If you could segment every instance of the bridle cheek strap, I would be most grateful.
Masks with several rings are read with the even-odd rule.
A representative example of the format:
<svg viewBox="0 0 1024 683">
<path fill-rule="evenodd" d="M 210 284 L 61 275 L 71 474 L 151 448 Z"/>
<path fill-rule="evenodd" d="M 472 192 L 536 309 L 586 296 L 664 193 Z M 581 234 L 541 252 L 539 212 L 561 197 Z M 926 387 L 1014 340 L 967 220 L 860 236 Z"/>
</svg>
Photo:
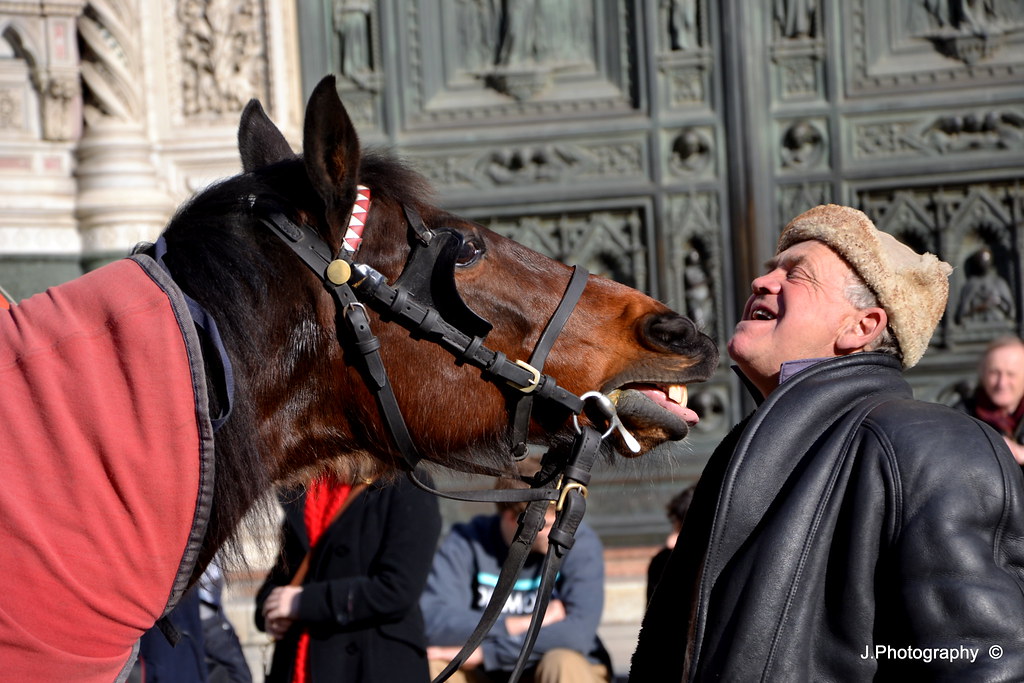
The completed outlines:
<svg viewBox="0 0 1024 683">
<path fill-rule="evenodd" d="M 432 683 L 439 683 L 446 680 L 458 670 L 479 645 L 500 616 L 513 589 L 519 574 L 531 551 L 534 542 L 540 530 L 544 526 L 546 509 L 551 503 L 547 500 L 531 501 L 520 517 L 518 529 L 510 547 L 491 596 L 476 627 L 459 652 Z"/>
<path fill-rule="evenodd" d="M 587 493 L 592 469 L 604 437 L 592 427 L 584 426 L 578 432 L 569 458 L 563 463 L 549 462 L 551 453 L 546 454 L 537 477 L 541 480 L 556 475 L 561 468 L 561 478 L 556 506 L 556 519 L 548 534 L 548 550 L 541 569 L 540 584 L 537 590 L 537 601 L 513 672 L 508 681 L 515 683 L 523 673 L 539 633 L 555 582 L 565 557 L 574 542 L 574 535 L 585 514 Z M 500 616 L 539 531 L 544 527 L 546 508 L 555 501 L 551 500 L 538 500 L 530 503 L 520 517 L 518 528 L 494 589 L 477 626 L 458 653 L 432 683 L 441 683 L 454 674 L 477 648 Z"/>
<path fill-rule="evenodd" d="M 561 332 L 582 295 L 588 281 L 588 271 L 581 266 L 573 266 L 573 272 L 559 305 L 548 322 L 529 359 L 529 365 L 540 372 L 554 343 Z M 518 460 L 524 459 L 528 452 L 527 440 L 534 399 L 533 392 L 519 395 L 515 405 L 512 421 L 512 454 Z"/>
<path fill-rule="evenodd" d="M 586 426 L 580 432 L 574 444 L 573 455 L 563 475 L 563 484 L 557 508 L 556 521 L 548 533 L 548 549 L 541 571 L 541 582 L 537 590 L 537 602 L 515 667 L 508 681 L 517 682 L 524 671 L 542 625 L 544 616 L 558 575 L 564 559 L 574 543 L 574 536 L 586 512 L 587 487 L 590 479 L 590 470 L 603 438 L 597 431 Z M 508 595 L 501 602 L 503 607 Z"/>
</svg>

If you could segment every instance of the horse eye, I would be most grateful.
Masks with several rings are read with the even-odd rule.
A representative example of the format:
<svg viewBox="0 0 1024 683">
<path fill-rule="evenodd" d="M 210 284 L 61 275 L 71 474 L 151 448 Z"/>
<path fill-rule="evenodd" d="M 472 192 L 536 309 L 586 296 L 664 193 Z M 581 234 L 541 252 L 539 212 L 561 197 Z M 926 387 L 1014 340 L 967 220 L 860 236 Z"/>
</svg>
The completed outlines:
<svg viewBox="0 0 1024 683">
<path fill-rule="evenodd" d="M 482 243 L 476 236 L 470 236 L 464 240 L 456 260 L 456 267 L 467 267 L 476 263 L 485 251 Z"/>
</svg>

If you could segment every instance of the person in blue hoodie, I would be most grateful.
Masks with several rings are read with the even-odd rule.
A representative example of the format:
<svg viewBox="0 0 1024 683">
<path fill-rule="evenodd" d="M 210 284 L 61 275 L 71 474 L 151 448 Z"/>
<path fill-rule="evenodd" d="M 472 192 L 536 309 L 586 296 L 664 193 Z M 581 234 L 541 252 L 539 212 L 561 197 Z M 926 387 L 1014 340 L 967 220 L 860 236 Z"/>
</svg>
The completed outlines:
<svg viewBox="0 0 1024 683">
<path fill-rule="evenodd" d="M 431 675 L 438 675 L 456 655 L 472 633 L 490 598 L 526 503 L 497 503 L 498 514 L 478 516 L 466 523 L 454 524 L 436 553 L 421 602 L 426 628 Z M 603 547 L 597 534 L 584 521 L 578 529 L 574 545 L 565 558 L 526 671 L 521 681 L 572 683 L 608 682 L 611 675 L 610 659 L 597 633 L 603 607 L 604 589 Z M 464 665 L 448 680 L 457 683 L 491 683 L 506 680 L 515 666 L 536 601 L 542 563 L 548 544 L 547 534 L 554 520 L 555 508 L 549 507 L 544 528 L 538 535 L 524 567 L 498 621 Z"/>
</svg>

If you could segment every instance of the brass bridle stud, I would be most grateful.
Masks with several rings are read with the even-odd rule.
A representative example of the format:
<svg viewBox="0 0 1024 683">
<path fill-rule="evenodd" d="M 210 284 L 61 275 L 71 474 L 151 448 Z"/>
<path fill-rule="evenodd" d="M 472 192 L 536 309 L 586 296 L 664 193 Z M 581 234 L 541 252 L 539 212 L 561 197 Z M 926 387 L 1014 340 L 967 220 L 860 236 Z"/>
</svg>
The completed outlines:
<svg viewBox="0 0 1024 683">
<path fill-rule="evenodd" d="M 350 279 L 352 272 L 351 266 L 347 261 L 340 259 L 336 259 L 327 266 L 326 272 L 326 276 L 329 281 L 336 285 L 345 284 Z"/>
</svg>

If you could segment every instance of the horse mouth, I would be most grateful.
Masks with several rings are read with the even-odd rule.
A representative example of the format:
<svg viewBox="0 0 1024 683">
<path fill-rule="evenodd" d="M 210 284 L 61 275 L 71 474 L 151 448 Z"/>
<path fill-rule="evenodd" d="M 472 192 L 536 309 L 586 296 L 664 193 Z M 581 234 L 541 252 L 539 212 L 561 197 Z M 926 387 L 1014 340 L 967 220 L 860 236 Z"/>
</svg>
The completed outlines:
<svg viewBox="0 0 1024 683">
<path fill-rule="evenodd" d="M 616 406 L 617 413 L 626 429 L 633 433 L 642 446 L 641 453 L 664 441 L 685 439 L 692 427 L 699 422 L 699 416 L 687 406 L 688 392 L 686 384 L 629 383 L 609 392 L 608 396 Z"/>
</svg>

